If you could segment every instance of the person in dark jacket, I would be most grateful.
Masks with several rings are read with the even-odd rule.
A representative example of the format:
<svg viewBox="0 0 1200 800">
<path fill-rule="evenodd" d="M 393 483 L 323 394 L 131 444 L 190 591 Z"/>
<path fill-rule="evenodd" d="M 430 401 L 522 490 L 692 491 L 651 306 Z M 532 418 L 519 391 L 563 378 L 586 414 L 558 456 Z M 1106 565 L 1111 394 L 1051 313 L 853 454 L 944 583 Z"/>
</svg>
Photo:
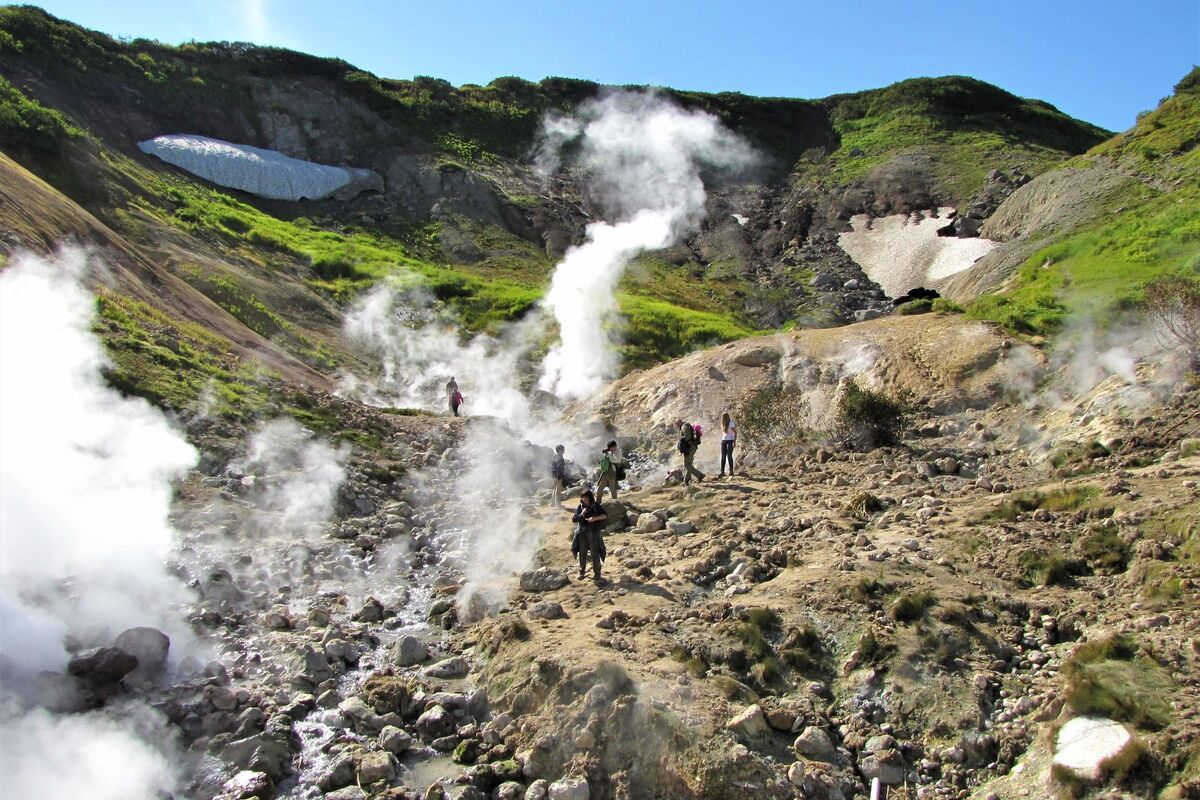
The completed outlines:
<svg viewBox="0 0 1200 800">
<path fill-rule="evenodd" d="M 698 483 L 706 476 L 694 466 L 694 457 L 698 447 L 697 439 L 694 427 L 680 419 L 676 419 L 674 424 L 680 435 L 678 448 L 684 459 L 684 484 L 689 485 L 694 476 Z"/>
<path fill-rule="evenodd" d="M 573 553 L 577 552 L 579 560 L 579 579 L 584 580 L 589 552 L 592 560 L 593 579 L 596 584 L 601 583 L 601 562 L 604 554 L 603 531 L 608 518 L 605 510 L 601 504 L 597 502 L 591 490 L 585 490 L 581 496 L 581 500 L 571 520 L 577 525 L 573 539 Z"/>
</svg>

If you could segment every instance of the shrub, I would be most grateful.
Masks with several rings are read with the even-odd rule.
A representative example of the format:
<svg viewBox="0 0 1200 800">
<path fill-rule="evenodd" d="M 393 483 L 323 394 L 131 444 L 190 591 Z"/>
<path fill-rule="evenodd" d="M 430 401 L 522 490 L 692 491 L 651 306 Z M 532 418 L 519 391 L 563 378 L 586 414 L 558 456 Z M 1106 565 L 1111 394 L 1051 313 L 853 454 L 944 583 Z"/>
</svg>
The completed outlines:
<svg viewBox="0 0 1200 800">
<path fill-rule="evenodd" d="M 735 410 L 735 417 L 743 433 L 759 445 L 783 444 L 803 440 L 809 433 L 805 423 L 808 418 L 808 404 L 800 391 L 773 385 L 762 388 L 752 394 Z"/>
<path fill-rule="evenodd" d="M 846 506 L 847 513 L 860 520 L 867 520 L 871 514 L 875 513 L 883 509 L 883 503 L 879 498 L 868 492 L 860 492 L 850 499 Z"/>
<path fill-rule="evenodd" d="M 894 313 L 901 316 L 925 314 L 933 311 L 933 300 L 922 298 L 906 302 L 896 307 Z"/>
<path fill-rule="evenodd" d="M 1130 559 L 1130 552 L 1128 544 L 1115 532 L 1108 530 L 1102 530 L 1091 533 L 1082 543 L 1082 554 L 1095 571 L 1104 574 L 1116 574 L 1124 571 Z"/>
<path fill-rule="evenodd" d="M 1075 714 L 1097 714 L 1152 730 L 1161 729 L 1170 723 L 1172 715 L 1169 699 L 1174 684 L 1167 672 L 1153 659 L 1138 654 L 1138 648 L 1126 635 L 1114 634 L 1081 645 L 1063 665 L 1062 674 L 1066 684 L 1066 703 Z"/>
<path fill-rule="evenodd" d="M 1159 326 L 1159 336 L 1164 345 L 1183 348 L 1193 369 L 1200 367 L 1200 278 L 1176 274 L 1158 276 L 1146 284 L 1143 291 L 1146 310 Z"/>
<path fill-rule="evenodd" d="M 1064 585 L 1069 582 L 1072 570 L 1071 565 L 1064 557 L 1057 553 L 1051 553 L 1038 549 L 1022 552 L 1018 558 L 1018 563 L 1022 571 L 1024 579 L 1028 584 L 1043 586 Z"/>
<path fill-rule="evenodd" d="M 932 302 L 932 311 L 936 312 L 962 314 L 965 310 L 963 306 L 945 297 L 937 297 Z"/>
<path fill-rule="evenodd" d="M 926 610 L 937 602 L 935 595 L 927 591 L 919 591 L 905 594 L 896 599 L 889 611 L 889 615 L 898 622 L 911 622 L 921 619 L 924 615 Z"/>
<path fill-rule="evenodd" d="M 907 425 L 908 410 L 902 402 L 888 398 L 883 394 L 862 386 L 854 378 L 844 381 L 836 412 L 834 435 L 841 445 L 850 449 L 868 450 L 880 446 L 897 445 Z"/>
</svg>

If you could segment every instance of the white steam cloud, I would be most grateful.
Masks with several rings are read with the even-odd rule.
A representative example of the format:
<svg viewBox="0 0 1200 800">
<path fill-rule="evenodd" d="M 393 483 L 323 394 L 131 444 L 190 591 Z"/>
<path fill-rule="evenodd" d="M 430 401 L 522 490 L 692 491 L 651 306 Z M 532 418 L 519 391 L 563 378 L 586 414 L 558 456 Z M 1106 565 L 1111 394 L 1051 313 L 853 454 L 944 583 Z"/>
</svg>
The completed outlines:
<svg viewBox="0 0 1200 800">
<path fill-rule="evenodd" d="M 592 392 L 617 373 L 619 361 L 610 325 L 616 306 L 615 288 L 627 263 L 641 252 L 665 247 L 699 227 L 704 213 L 706 194 L 701 172 L 704 167 L 732 171 L 750 168 L 757 160 L 749 145 L 722 126 L 716 117 L 701 111 L 687 111 L 654 93 L 614 92 L 583 105 L 572 117 L 550 117 L 545 121 L 538 163 L 546 174 L 559 168 L 566 154 L 585 171 L 590 192 L 616 221 L 589 224 L 584 245 L 570 249 L 555 271 L 545 304 L 558 323 L 561 341 L 547 354 L 538 387 L 564 398 L 576 398 Z"/>
<path fill-rule="evenodd" d="M 255 498 L 257 507 L 273 514 L 271 529 L 275 535 L 308 539 L 320 536 L 333 513 L 339 489 L 345 477 L 344 463 L 349 454 L 348 447 L 336 448 L 314 437 L 291 418 L 279 418 L 264 424 L 250 439 L 248 462 L 267 478 L 261 495 Z"/>
<path fill-rule="evenodd" d="M 100 371 L 105 362 L 103 350 L 90 331 L 94 300 L 80 283 L 88 265 L 83 253 L 68 250 L 55 259 L 18 255 L 0 275 L 0 644 L 0 660 L 5 682 L 0 704 L 0 796 L 125 798 L 150 800 L 177 789 L 178 777 L 168 757 L 146 741 L 145 730 L 162 722 L 152 710 L 137 704 L 85 715 L 57 717 L 38 710 L 23 712 L 24 703 L 14 694 L 39 670 L 61 670 L 68 659 L 63 637 L 70 634 L 85 645 L 107 644 L 125 627 L 148 624 L 170 633 L 176 646 L 191 635 L 181 624 L 181 612 L 191 596 L 163 567 L 176 539 L 168 520 L 173 482 L 194 464 L 197 453 L 163 415 L 144 401 L 124 398 L 105 384 Z M 169 746 L 161 731 L 150 740 Z"/>
<path fill-rule="evenodd" d="M 168 520 L 173 482 L 196 463 L 196 452 L 162 414 L 143 400 L 124 398 L 105 384 L 100 372 L 106 357 L 90 330 L 94 300 L 79 282 L 87 264 L 83 254 L 69 251 L 54 261 L 23 255 L 0 275 L 0 492 L 0 577 L 4 615 L 0 651 L 9 659 L 32 669 L 60 666 L 66 659 L 60 642 L 65 631 L 82 637 L 104 627 L 111 636 L 132 625 L 153 625 L 176 635 L 183 633 L 177 621 L 190 595 L 163 567 L 176 538 Z"/>
</svg>

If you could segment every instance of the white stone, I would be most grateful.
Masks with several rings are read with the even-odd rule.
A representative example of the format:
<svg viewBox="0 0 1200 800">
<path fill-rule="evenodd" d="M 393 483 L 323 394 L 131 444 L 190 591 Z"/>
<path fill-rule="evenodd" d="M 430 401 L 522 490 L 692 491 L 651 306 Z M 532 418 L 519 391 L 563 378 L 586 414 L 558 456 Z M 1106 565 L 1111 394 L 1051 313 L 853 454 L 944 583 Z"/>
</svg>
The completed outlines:
<svg viewBox="0 0 1200 800">
<path fill-rule="evenodd" d="M 1099 781 L 1109 764 L 1128 753 L 1135 743 L 1130 731 L 1122 724 L 1105 718 L 1077 717 L 1068 721 L 1059 731 L 1056 741 L 1056 750 L 1053 761 L 1054 765 L 1068 770 L 1081 780 Z"/>
<path fill-rule="evenodd" d="M 761 707 L 756 704 L 748 707 L 732 718 L 726 724 L 726 729 L 749 738 L 754 738 L 764 735 L 769 732 L 769 726 Z"/>
<path fill-rule="evenodd" d="M 586 780 L 575 778 L 564 778 L 554 782 L 549 786 L 548 795 L 549 800 L 590 800 L 590 790 Z"/>
<path fill-rule="evenodd" d="M 144 152 L 220 186 L 241 190 L 264 198 L 282 200 L 315 200 L 325 198 L 351 187 L 352 182 L 363 188 L 382 190 L 382 182 L 378 175 L 368 170 L 324 165 L 292 158 L 279 152 L 192 134 L 170 134 L 139 142 L 139 148 Z"/>
</svg>

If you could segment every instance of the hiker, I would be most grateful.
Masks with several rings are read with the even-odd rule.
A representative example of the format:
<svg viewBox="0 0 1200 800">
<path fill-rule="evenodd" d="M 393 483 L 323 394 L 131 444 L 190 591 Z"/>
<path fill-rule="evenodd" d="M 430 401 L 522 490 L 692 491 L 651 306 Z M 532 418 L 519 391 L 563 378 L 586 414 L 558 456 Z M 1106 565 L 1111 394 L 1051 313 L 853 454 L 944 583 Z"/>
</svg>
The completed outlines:
<svg viewBox="0 0 1200 800">
<path fill-rule="evenodd" d="M 675 425 L 679 432 L 680 436 L 678 448 L 684 459 L 684 484 L 689 485 L 694 475 L 698 483 L 704 479 L 704 474 L 694 467 L 693 460 L 700 443 L 700 435 L 694 426 L 677 419 Z"/>
<path fill-rule="evenodd" d="M 609 442 L 602 452 L 599 465 L 600 471 L 596 493 L 598 502 L 602 500 L 605 488 L 609 489 L 613 500 L 617 499 L 619 481 L 625 479 L 627 462 L 624 458 L 615 440 Z"/>
<path fill-rule="evenodd" d="M 737 437 L 737 425 L 729 413 L 725 411 L 721 417 L 722 436 L 721 441 L 721 468 L 720 477 L 725 477 L 725 465 L 728 460 L 730 478 L 734 475 L 733 452 Z"/>
<path fill-rule="evenodd" d="M 456 390 L 449 396 L 449 406 L 452 413 L 455 417 L 459 417 L 459 409 L 464 402 L 464 398 L 461 392 Z"/>
<path fill-rule="evenodd" d="M 553 457 L 550 468 L 550 473 L 552 480 L 552 486 L 551 503 L 557 506 L 561 504 L 561 497 L 565 482 L 566 475 L 565 452 L 565 448 L 561 443 L 555 447 L 555 454 Z"/>
<path fill-rule="evenodd" d="M 459 391 L 459 386 L 456 381 L 454 376 L 453 375 L 445 385 L 446 395 L 449 398 Z"/>
<path fill-rule="evenodd" d="M 608 518 L 605 509 L 595 498 L 591 490 L 585 490 L 581 496 L 581 501 L 571 520 L 577 524 L 572 539 L 572 553 L 579 556 L 579 570 L 578 577 L 581 581 L 585 578 L 586 568 L 589 552 L 591 556 L 594 582 L 600 584 L 602 580 L 601 573 L 601 562 L 605 556 L 605 549 L 603 539 L 603 531 Z"/>
</svg>

